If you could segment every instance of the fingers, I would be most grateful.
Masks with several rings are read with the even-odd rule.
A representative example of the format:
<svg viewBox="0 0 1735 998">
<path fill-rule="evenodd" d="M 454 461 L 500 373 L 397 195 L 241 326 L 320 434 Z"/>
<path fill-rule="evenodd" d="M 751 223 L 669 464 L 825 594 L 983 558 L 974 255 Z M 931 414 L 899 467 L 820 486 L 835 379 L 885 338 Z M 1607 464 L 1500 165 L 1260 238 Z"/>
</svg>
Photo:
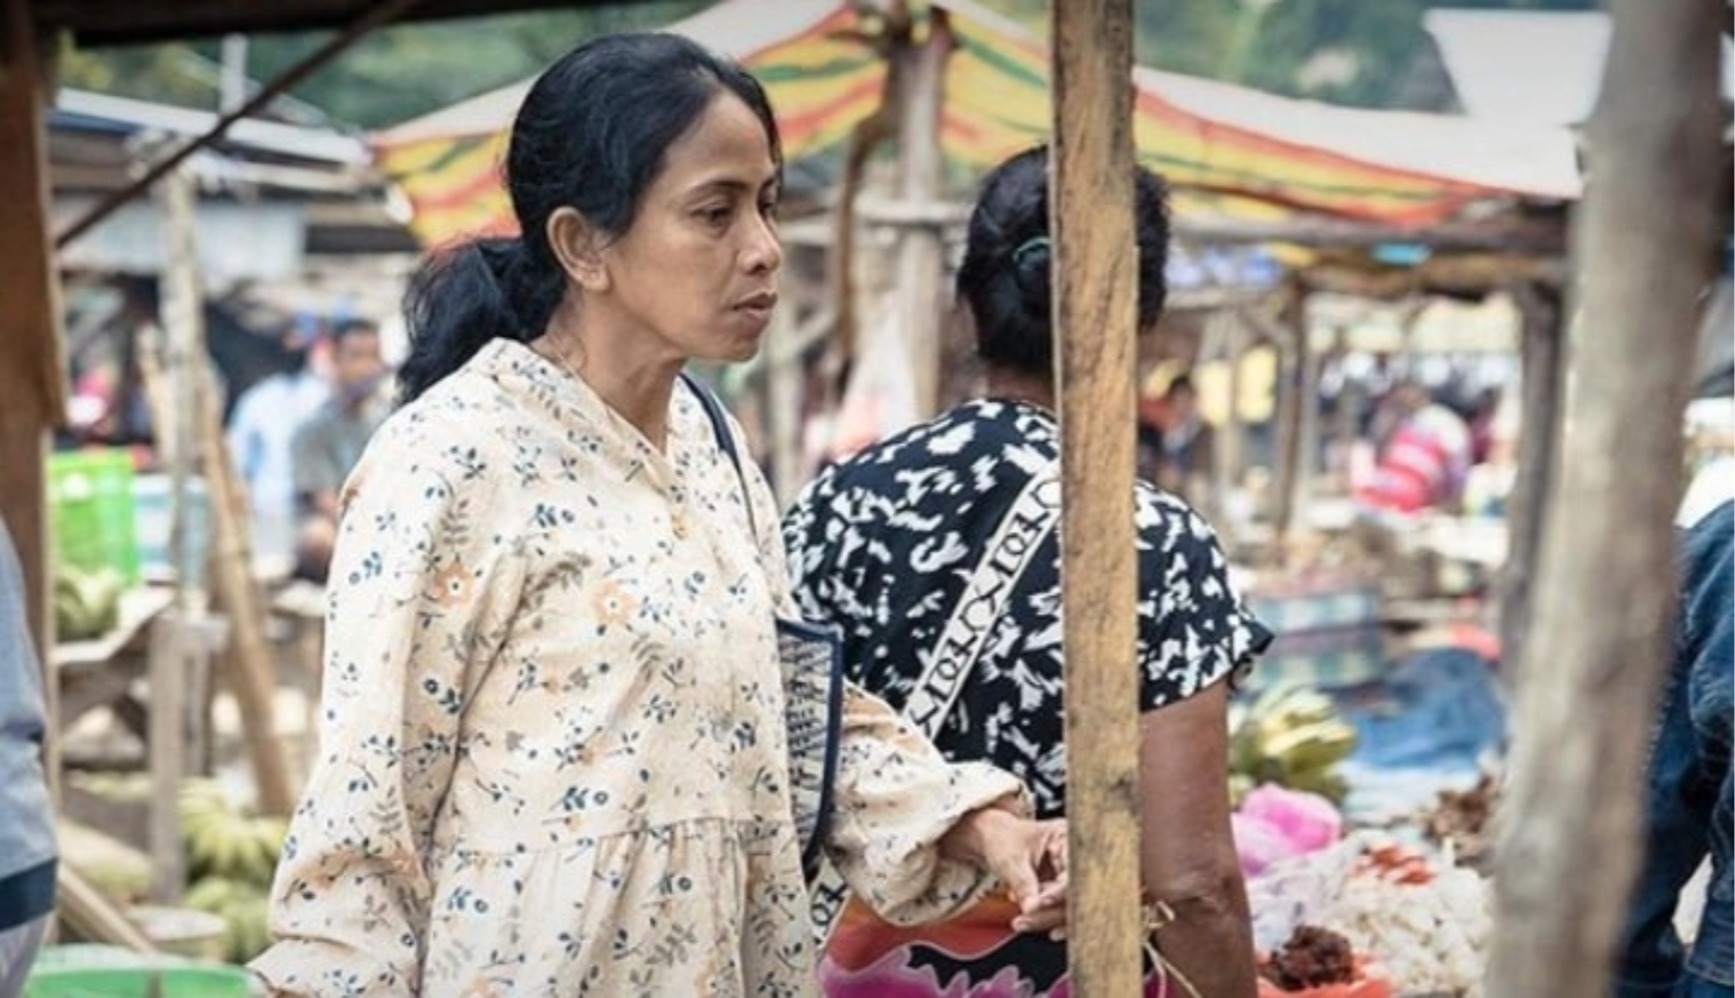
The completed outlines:
<svg viewBox="0 0 1735 998">
<path fill-rule="evenodd" d="M 1040 883 L 1037 871 L 1028 854 L 1021 850 L 1015 852 L 1009 851 L 1004 854 L 1004 860 L 995 871 L 1009 895 L 1022 911 L 1029 912 L 1034 905 L 1040 893 Z"/>
<path fill-rule="evenodd" d="M 1052 875 L 1064 879 L 1067 870 L 1068 858 L 1068 840 L 1064 819 L 1043 823 L 1050 826 L 1045 849 L 1044 861 Z"/>
<path fill-rule="evenodd" d="M 1055 932 L 1064 933 L 1067 914 L 1064 905 L 1043 909 L 1016 917 L 1011 924 L 1014 931 L 1025 933 L 1049 932 L 1052 938 Z"/>
<path fill-rule="evenodd" d="M 1042 886 L 1035 902 L 1035 909 L 1060 908 L 1064 911 L 1067 891 L 1067 880 L 1064 875 Z"/>
</svg>

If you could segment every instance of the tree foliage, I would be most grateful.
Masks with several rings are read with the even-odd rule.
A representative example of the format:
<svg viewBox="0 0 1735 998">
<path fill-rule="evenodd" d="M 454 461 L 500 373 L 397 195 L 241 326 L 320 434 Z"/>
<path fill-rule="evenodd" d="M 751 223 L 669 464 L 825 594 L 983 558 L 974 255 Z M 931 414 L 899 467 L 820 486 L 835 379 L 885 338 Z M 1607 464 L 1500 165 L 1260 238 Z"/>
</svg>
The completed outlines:
<svg viewBox="0 0 1735 998">
<path fill-rule="evenodd" d="M 1601 0 L 1135 0 L 1135 58 L 1142 63 L 1175 72 L 1245 84 L 1279 94 L 1320 99 L 1353 106 L 1389 107 L 1424 43 L 1423 15 L 1435 7 L 1526 10 L 1598 10 Z M 986 5 L 1027 23 L 1039 26 L 1047 15 L 1047 0 L 985 0 Z"/>
<path fill-rule="evenodd" d="M 368 128 L 386 127 L 531 75 L 585 38 L 611 31 L 652 28 L 673 22 L 706 6 L 705 0 L 658 0 L 593 8 L 520 13 L 465 20 L 418 23 L 384 29 L 369 36 L 292 91 L 296 99 L 321 111 L 333 122 Z M 59 76 L 64 85 L 211 109 L 217 104 L 221 44 L 217 39 L 87 51 L 63 50 Z M 248 40 L 247 71 L 254 80 L 268 80 L 314 51 L 330 37 L 329 31 L 254 36 Z"/>
<path fill-rule="evenodd" d="M 1429 7 L 1561 10 L 1599 9 L 1601 0 L 1136 0 L 1136 57 L 1143 63 L 1178 72 L 1247 84 L 1277 93 L 1370 107 L 1391 106 L 1424 41 L 1422 18 Z M 295 97 L 339 122 L 367 128 L 385 127 L 530 75 L 581 39 L 601 32 L 662 26 L 706 6 L 705 0 L 661 0 L 578 10 L 560 10 L 401 26 L 376 33 L 293 91 Z M 60 74 L 67 85 L 192 106 L 212 107 L 217 103 L 219 44 L 215 40 L 84 52 L 65 49 Z M 254 79 L 268 79 L 318 47 L 328 35 L 306 33 L 254 37 L 249 45 L 248 70 Z M 1037 27 L 1046 19 L 1049 0 L 984 0 L 988 7 Z"/>
</svg>

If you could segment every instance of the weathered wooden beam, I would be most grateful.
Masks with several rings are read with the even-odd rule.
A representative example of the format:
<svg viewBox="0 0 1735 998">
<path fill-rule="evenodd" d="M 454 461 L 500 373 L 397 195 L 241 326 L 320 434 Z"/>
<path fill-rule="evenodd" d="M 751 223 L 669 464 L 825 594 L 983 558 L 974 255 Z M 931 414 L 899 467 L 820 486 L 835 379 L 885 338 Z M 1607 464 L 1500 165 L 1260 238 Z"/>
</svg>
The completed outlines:
<svg viewBox="0 0 1735 998">
<path fill-rule="evenodd" d="M 1566 250 L 1565 220 L 1546 219 L 1536 220 L 1500 219 L 1478 222 L 1440 222 L 1418 228 L 1344 219 L 1318 218 L 1295 218 L 1257 221 L 1219 217 L 1215 218 L 1177 218 L 1172 225 L 1175 237 L 1203 244 L 1283 243 L 1307 247 L 1366 248 L 1388 244 L 1407 244 L 1445 251 L 1477 251 L 1534 254 L 1560 254 Z"/>
<path fill-rule="evenodd" d="M 250 528 L 243 488 L 224 443 L 218 391 L 206 355 L 195 239 L 193 191 L 188 177 L 172 177 L 164 186 L 164 215 L 170 247 L 164 318 L 174 326 L 165 333 L 171 359 L 178 369 L 163 373 L 147 353 L 140 356 L 158 420 L 175 428 L 176 449 L 200 456 L 211 505 L 211 587 L 230 622 L 229 679 L 241 715 L 243 732 L 262 812 L 286 816 L 297 799 L 277 729 L 273 700 L 276 687 L 275 656 L 265 631 L 267 609 L 252 568 Z M 189 625 L 202 604 L 190 607 L 183 589 L 177 602 L 182 624 Z M 193 660 L 192 651 L 182 648 L 173 663 L 184 670 Z M 184 689 L 174 698 L 184 704 L 187 695 Z"/>
<path fill-rule="evenodd" d="M 1277 444 L 1275 458 L 1276 472 L 1271 495 L 1274 544 L 1270 553 L 1278 564 L 1283 564 L 1287 557 L 1291 532 L 1299 493 L 1305 476 L 1302 465 L 1305 448 L 1301 438 L 1309 425 L 1304 413 L 1314 402 L 1306 374 L 1309 366 L 1306 318 L 1306 288 L 1298 281 L 1290 280 L 1285 287 L 1279 319 L 1283 335 L 1276 340 L 1279 358 L 1276 397 Z"/>
<path fill-rule="evenodd" d="M 106 197 L 55 237 L 55 248 L 64 248 L 128 202 L 141 195 L 197 151 L 217 141 L 238 121 L 257 113 L 278 97 L 331 62 L 373 31 L 398 19 L 424 0 L 379 0 L 359 17 L 317 49 L 285 70 L 266 84 L 246 103 L 223 114 L 206 133 L 187 142 L 154 164 L 130 184 Z"/>
<path fill-rule="evenodd" d="M 1612 0 L 1613 31 L 1599 102 L 1587 130 L 1591 183 L 1579 219 L 1573 371 L 1560 480 L 1549 500 L 1542 560 L 1534 587 L 1536 624 L 1525 640 L 1510 778 L 1502 809 L 1488 993 L 1496 998 L 1604 994 L 1641 847 L 1642 769 L 1659 680 L 1664 670 L 1675 589 L 1672 522 L 1682 489 L 1682 412 L 1687 399 L 1702 295 L 1713 277 L 1720 226 L 1715 208 L 1729 177 L 1720 174 L 1719 69 L 1724 6 L 1699 0 Z"/>
<path fill-rule="evenodd" d="M 1500 643 L 1504 677 L 1515 682 L 1525 636 L 1530 627 L 1533 593 L 1545 524 L 1544 512 L 1555 470 L 1562 426 L 1561 413 L 1564 400 L 1567 347 L 1557 289 L 1522 282 L 1511 289 L 1520 314 L 1521 410 L 1516 479 L 1507 504 L 1509 550 L 1500 585 Z"/>
<path fill-rule="evenodd" d="M 58 681 L 48 664 L 54 638 L 49 596 L 52 571 L 45 483 L 48 428 L 61 422 L 64 406 L 60 292 L 49 237 L 49 194 L 43 114 L 47 99 L 44 69 L 38 58 L 37 35 L 25 0 L 0 0 L 0 163 L 0 282 L 0 300 L 5 302 L 5 326 L 0 331 L 0 512 L 12 537 L 22 567 L 31 634 L 44 667 L 48 717 L 58 717 Z M 52 785 L 59 786 L 59 740 L 51 724 L 43 759 Z"/>
<path fill-rule="evenodd" d="M 944 67 L 952 46 L 948 12 L 937 6 L 928 7 L 928 31 L 919 44 L 905 46 L 893 55 L 902 62 L 899 117 L 900 178 L 898 190 L 903 201 L 920 203 L 937 200 L 942 192 L 944 159 L 940 141 L 940 120 L 944 81 Z M 901 232 L 896 267 L 896 285 L 901 316 L 896 329 L 906 338 L 918 418 L 929 418 L 937 412 L 946 295 L 944 285 L 946 270 L 944 233 L 929 226 L 909 226 Z"/>
<path fill-rule="evenodd" d="M 827 246 L 827 279 L 834 318 L 831 343 L 824 360 L 822 387 L 826 397 L 818 401 L 826 411 L 835 408 L 844 387 L 841 383 L 843 372 L 852 368 L 860 347 L 859 288 L 856 271 L 857 249 L 857 220 L 867 199 L 860 196 L 868 162 L 875 150 L 892 137 L 897 129 L 899 96 L 904 90 L 908 61 L 895 55 L 912 44 L 913 22 L 907 3 L 900 1 L 889 4 L 873 42 L 887 66 L 878 104 L 872 113 L 852 127 L 846 146 L 829 220 L 831 224 L 821 243 Z"/>
<path fill-rule="evenodd" d="M 1515 254 L 1478 253 L 1438 255 L 1413 266 L 1373 268 L 1361 264 L 1326 260 L 1300 269 L 1299 277 L 1309 290 L 1391 301 L 1410 299 L 1421 295 L 1438 294 L 1478 297 L 1523 283 L 1558 289 L 1566 283 L 1569 269 L 1564 257 Z"/>
<path fill-rule="evenodd" d="M 1055 0 L 1050 9 L 1053 26 L 1053 135 L 1051 226 L 1054 237 L 1054 328 L 1062 438 L 1062 558 L 1070 872 L 1070 969 L 1073 993 L 1081 998 L 1107 998 L 1141 993 L 1138 725 L 1135 657 L 1137 577 L 1134 511 L 1136 324 L 1136 247 L 1133 222 L 1134 158 L 1131 128 L 1131 0 Z"/>
</svg>

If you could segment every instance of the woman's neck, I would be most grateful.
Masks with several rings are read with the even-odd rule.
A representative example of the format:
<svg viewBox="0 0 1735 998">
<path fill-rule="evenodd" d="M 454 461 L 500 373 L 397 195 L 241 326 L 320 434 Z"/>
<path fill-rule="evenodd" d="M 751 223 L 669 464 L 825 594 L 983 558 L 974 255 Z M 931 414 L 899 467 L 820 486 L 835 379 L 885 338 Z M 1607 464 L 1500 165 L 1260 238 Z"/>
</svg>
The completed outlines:
<svg viewBox="0 0 1735 998">
<path fill-rule="evenodd" d="M 1035 375 L 1002 367 L 989 366 L 984 373 L 986 393 L 989 397 L 1027 402 L 1051 411 L 1056 411 L 1056 396 L 1052 377 Z"/>
<path fill-rule="evenodd" d="M 657 451 L 666 451 L 669 412 L 674 383 L 686 359 L 646 347 L 646 337 L 616 336 L 601 325 L 580 323 L 576 308 L 561 307 L 536 346 L 574 376 L 582 379 L 612 410 L 634 426 Z"/>
</svg>

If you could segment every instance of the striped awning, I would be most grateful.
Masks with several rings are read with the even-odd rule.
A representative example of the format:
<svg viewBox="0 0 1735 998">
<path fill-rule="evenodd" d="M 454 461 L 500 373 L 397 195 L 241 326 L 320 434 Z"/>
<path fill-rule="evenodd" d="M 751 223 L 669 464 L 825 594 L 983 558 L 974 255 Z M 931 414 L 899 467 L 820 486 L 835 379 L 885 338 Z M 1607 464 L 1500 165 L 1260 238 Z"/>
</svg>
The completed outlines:
<svg viewBox="0 0 1735 998">
<path fill-rule="evenodd" d="M 1473 203 L 1514 198 L 1566 200 L 1579 193 L 1572 137 L 1565 129 L 1505 129 L 1461 117 L 1354 110 L 1272 96 L 1243 88 L 1140 68 L 1135 73 L 1135 139 L 1141 160 L 1166 175 L 1176 190 L 1174 210 L 1180 215 L 1278 218 L 1300 211 L 1411 227 L 1454 216 Z M 832 0 L 727 0 L 670 28 L 741 60 L 764 82 L 778 117 L 787 156 L 792 161 L 834 147 L 879 104 L 885 65 L 865 39 L 853 5 Z M 468 235 L 509 231 L 514 223 L 498 176 L 508 129 L 528 82 L 468 101 L 375 137 L 380 166 L 398 181 L 414 206 L 413 229 L 429 245 Z M 978 172 L 1048 136 L 1051 113 L 1046 42 L 1034 33 L 966 0 L 944 0 L 955 43 L 946 71 L 941 140 L 950 161 Z"/>
</svg>

